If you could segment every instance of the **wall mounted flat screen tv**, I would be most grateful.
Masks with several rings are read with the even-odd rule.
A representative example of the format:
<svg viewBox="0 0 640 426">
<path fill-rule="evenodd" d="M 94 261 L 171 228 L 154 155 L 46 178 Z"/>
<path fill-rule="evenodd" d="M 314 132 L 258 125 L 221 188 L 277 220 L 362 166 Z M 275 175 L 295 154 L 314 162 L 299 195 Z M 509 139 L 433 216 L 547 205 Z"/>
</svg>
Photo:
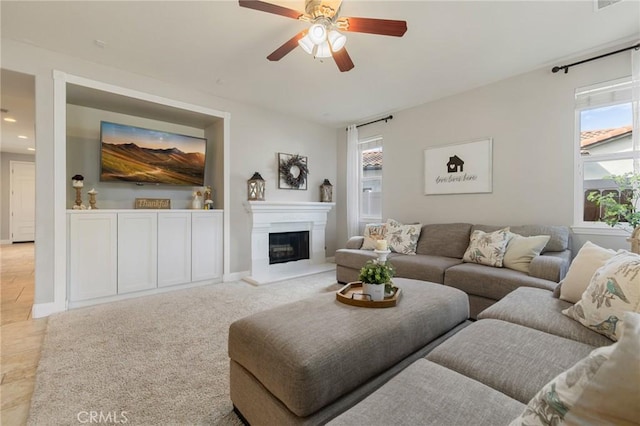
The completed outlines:
<svg viewBox="0 0 640 426">
<path fill-rule="evenodd" d="M 202 138 L 101 121 L 101 171 L 100 180 L 110 182 L 125 182 L 200 186 L 204 185 L 205 156 L 207 140 Z"/>
</svg>

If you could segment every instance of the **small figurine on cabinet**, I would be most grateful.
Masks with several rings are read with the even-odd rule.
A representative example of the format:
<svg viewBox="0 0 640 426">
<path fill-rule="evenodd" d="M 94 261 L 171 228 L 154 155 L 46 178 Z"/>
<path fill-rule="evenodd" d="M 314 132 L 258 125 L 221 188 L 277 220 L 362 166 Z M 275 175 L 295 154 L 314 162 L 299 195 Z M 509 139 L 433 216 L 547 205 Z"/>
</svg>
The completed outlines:
<svg viewBox="0 0 640 426">
<path fill-rule="evenodd" d="M 192 197 L 193 195 L 192 204 L 192 209 L 198 209 L 196 210 L 202 209 L 202 192 L 199 190 L 197 190 L 193 192 Z"/>
<path fill-rule="evenodd" d="M 205 210 L 209 210 L 213 209 L 212 190 L 210 186 L 205 186 L 204 189 L 204 208 Z"/>
<path fill-rule="evenodd" d="M 87 208 L 82 203 L 82 199 L 81 192 L 84 185 L 83 180 L 84 182 L 84 176 L 77 174 L 72 177 L 72 186 L 76 192 L 76 197 L 74 206 L 72 208 L 76 210 L 84 210 Z"/>
<path fill-rule="evenodd" d="M 89 200 L 89 205 L 90 203 L 89 210 L 90 208 L 92 210 L 97 209 L 96 202 L 96 195 L 99 193 L 94 189 L 96 188 L 92 188 L 89 192 L 88 190 Z"/>
</svg>

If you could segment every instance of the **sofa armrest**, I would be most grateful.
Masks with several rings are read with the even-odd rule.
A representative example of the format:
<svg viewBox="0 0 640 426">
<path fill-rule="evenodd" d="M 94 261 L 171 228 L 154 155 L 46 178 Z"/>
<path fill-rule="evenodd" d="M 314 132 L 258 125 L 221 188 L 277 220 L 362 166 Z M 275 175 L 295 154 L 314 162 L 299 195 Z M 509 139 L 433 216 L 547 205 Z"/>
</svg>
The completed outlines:
<svg viewBox="0 0 640 426">
<path fill-rule="evenodd" d="M 364 237 L 362 236 L 353 236 L 355 237 L 351 237 L 347 242 L 345 248 L 350 249 L 360 249 L 362 246 L 364 241 Z"/>
<path fill-rule="evenodd" d="M 533 259 L 531 263 L 529 272 L 531 276 L 556 282 L 560 282 L 566 274 L 571 260 L 571 250 L 566 250 L 561 252 L 548 252 Z"/>
</svg>

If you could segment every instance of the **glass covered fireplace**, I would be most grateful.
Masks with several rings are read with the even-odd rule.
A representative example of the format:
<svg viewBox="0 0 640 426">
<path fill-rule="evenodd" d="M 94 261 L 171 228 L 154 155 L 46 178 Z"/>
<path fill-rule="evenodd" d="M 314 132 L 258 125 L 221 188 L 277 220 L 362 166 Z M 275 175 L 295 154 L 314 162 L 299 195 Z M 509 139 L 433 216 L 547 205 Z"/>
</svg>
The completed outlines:
<svg viewBox="0 0 640 426">
<path fill-rule="evenodd" d="M 297 232 L 269 233 L 269 264 L 277 264 L 305 259 L 309 259 L 309 231 L 301 231 Z"/>
</svg>

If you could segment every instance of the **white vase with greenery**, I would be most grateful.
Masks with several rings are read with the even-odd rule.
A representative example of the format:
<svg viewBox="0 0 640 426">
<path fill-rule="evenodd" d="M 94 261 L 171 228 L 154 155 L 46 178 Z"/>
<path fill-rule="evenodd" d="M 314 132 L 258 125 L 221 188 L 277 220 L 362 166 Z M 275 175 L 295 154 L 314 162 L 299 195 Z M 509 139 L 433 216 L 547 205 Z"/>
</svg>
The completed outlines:
<svg viewBox="0 0 640 426">
<path fill-rule="evenodd" d="M 385 287 L 391 284 L 391 280 L 395 272 L 393 266 L 388 261 L 382 262 L 375 260 L 370 260 L 360 269 L 359 279 L 362 283 L 363 293 L 369 295 L 373 301 L 380 301 L 384 300 L 385 294 Z"/>
</svg>

